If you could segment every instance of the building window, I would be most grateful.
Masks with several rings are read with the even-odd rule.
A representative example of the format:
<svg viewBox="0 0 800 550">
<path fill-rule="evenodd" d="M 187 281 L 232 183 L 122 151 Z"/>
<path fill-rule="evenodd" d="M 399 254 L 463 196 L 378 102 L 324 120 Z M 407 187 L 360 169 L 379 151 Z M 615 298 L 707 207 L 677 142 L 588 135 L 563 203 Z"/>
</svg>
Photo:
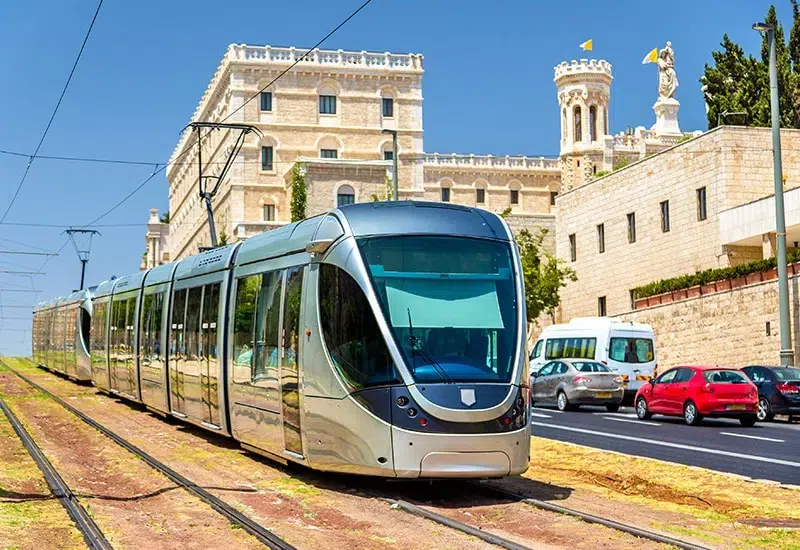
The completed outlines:
<svg viewBox="0 0 800 550">
<path fill-rule="evenodd" d="M 562 112 L 562 139 L 565 139 L 567 136 L 567 113 L 566 109 L 563 109 Z"/>
<path fill-rule="evenodd" d="M 576 235 L 574 234 L 570 234 L 569 237 L 570 257 L 570 261 L 575 263 L 576 259 Z"/>
<path fill-rule="evenodd" d="M 342 185 L 339 189 L 337 193 L 337 206 L 341 207 L 342 206 L 352 204 L 355 202 L 355 194 L 354 190 L 351 186 L 347 185 Z"/>
<path fill-rule="evenodd" d="M 272 92 L 260 92 L 260 111 L 272 111 Z"/>
<path fill-rule="evenodd" d="M 339 158 L 338 157 L 338 151 L 335 149 L 321 149 L 320 152 L 320 158 L 335 159 Z"/>
<path fill-rule="evenodd" d="M 603 317 L 607 316 L 606 299 L 605 295 L 600 297 L 598 297 L 598 316 Z"/>
<path fill-rule="evenodd" d="M 514 205 L 520 204 L 519 203 L 519 190 L 512 189 L 511 191 L 510 189 L 510 203 Z"/>
<path fill-rule="evenodd" d="M 589 110 L 589 123 L 590 137 L 590 141 L 593 142 L 597 141 L 597 110 L 596 106 L 592 105 Z"/>
<path fill-rule="evenodd" d="M 263 205 L 263 221 L 275 221 L 275 205 L 269 205 Z"/>
<path fill-rule="evenodd" d="M 598 253 L 605 253 L 605 243 L 604 228 L 604 224 L 597 225 Z"/>
<path fill-rule="evenodd" d="M 573 109 L 573 116 L 574 132 L 573 141 L 576 142 L 582 141 L 582 120 L 581 107 L 576 105 Z"/>
<path fill-rule="evenodd" d="M 335 95 L 319 95 L 319 114 L 336 114 L 336 101 L 337 99 Z"/>
<path fill-rule="evenodd" d="M 262 170 L 269 171 L 273 170 L 273 146 L 262 146 L 261 151 L 261 166 Z"/>
<path fill-rule="evenodd" d="M 444 202 L 450 202 L 450 188 L 444 187 L 441 190 L 441 201 Z"/>
<path fill-rule="evenodd" d="M 393 160 L 393 150 L 383 151 L 384 160 Z"/>
<path fill-rule="evenodd" d="M 629 243 L 635 243 L 636 241 L 635 213 L 627 213 L 628 233 L 628 239 Z"/>
<path fill-rule="evenodd" d="M 484 204 L 485 202 L 485 189 L 481 188 L 477 188 L 479 189 L 476 189 L 476 203 L 479 204 Z"/>
<path fill-rule="evenodd" d="M 660 203 L 661 223 L 661 230 L 665 233 L 670 231 L 670 222 L 669 205 L 669 201 L 664 201 Z"/>
<path fill-rule="evenodd" d="M 393 118 L 393 98 L 382 98 L 382 116 L 385 118 Z"/>
<path fill-rule="evenodd" d="M 706 187 L 703 187 L 696 190 L 697 202 L 697 217 L 698 221 L 702 221 L 707 219 Z"/>
<path fill-rule="evenodd" d="M 630 291 L 629 289 L 630 309 L 632 310 L 636 309 L 635 308 L 635 304 L 636 294 L 635 290 L 631 289 Z"/>
<path fill-rule="evenodd" d="M 556 202 L 556 197 L 558 196 L 558 192 L 554 191 L 551 191 L 550 194 L 550 204 L 551 206 L 555 206 Z"/>
</svg>

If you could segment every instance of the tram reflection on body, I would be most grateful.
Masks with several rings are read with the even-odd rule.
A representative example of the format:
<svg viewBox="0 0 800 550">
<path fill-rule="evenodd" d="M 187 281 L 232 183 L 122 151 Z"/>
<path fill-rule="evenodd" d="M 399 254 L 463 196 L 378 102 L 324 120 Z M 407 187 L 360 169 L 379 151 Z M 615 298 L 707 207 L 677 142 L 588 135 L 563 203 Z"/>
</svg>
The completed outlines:
<svg viewBox="0 0 800 550">
<path fill-rule="evenodd" d="M 522 473 L 528 468 L 530 446 L 528 360 L 525 350 L 525 302 L 518 253 L 508 226 L 495 214 L 473 208 L 422 202 L 356 203 L 173 263 L 102 283 L 93 289 L 41 304 L 33 316 L 33 358 L 41 366 L 93 384 L 102 390 L 238 440 L 245 447 L 283 462 L 297 462 L 314 469 L 389 477 L 498 477 Z"/>
</svg>

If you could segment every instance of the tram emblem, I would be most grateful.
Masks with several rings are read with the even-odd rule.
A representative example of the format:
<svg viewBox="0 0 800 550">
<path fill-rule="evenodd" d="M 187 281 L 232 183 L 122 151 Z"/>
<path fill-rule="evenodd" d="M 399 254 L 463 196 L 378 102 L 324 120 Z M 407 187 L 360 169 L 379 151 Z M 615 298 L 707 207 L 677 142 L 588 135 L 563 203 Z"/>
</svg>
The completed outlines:
<svg viewBox="0 0 800 550">
<path fill-rule="evenodd" d="M 476 403 L 475 390 L 470 388 L 471 389 L 460 389 L 461 402 L 467 406 L 471 406 Z"/>
</svg>

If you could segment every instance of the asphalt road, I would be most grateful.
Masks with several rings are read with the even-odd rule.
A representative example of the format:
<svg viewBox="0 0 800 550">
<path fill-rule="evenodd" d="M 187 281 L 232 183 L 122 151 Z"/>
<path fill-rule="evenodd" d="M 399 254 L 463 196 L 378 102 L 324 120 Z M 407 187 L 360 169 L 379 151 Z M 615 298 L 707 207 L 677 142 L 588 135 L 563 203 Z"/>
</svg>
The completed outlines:
<svg viewBox="0 0 800 550">
<path fill-rule="evenodd" d="M 683 419 L 655 415 L 651 421 L 639 421 L 632 408 L 622 408 L 616 413 L 609 413 L 599 407 L 581 407 L 579 411 L 561 412 L 545 405 L 532 408 L 532 429 L 535 436 L 646 457 L 747 476 L 756 479 L 766 479 L 800 486 L 800 423 L 781 422 L 757 423 L 755 427 L 743 428 L 737 420 L 721 419 L 705 419 L 700 426 L 685 426 Z M 531 464 L 535 465 L 535 455 L 531 455 Z"/>
</svg>

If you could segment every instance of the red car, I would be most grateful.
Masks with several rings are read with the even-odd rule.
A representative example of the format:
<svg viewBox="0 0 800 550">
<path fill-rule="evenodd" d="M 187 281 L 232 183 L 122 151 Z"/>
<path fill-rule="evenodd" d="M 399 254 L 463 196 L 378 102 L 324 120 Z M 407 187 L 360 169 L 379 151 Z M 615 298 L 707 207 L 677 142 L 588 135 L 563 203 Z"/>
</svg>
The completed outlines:
<svg viewBox="0 0 800 550">
<path fill-rule="evenodd" d="M 743 426 L 749 427 L 754 425 L 757 419 L 758 391 L 755 385 L 739 370 L 718 366 L 679 366 L 666 371 L 648 384 L 643 384 L 637 392 L 634 402 L 638 418 L 644 420 L 649 419 L 654 414 L 677 416 L 683 416 L 688 425 L 698 425 L 704 417 L 729 417 L 738 418 Z"/>
</svg>

